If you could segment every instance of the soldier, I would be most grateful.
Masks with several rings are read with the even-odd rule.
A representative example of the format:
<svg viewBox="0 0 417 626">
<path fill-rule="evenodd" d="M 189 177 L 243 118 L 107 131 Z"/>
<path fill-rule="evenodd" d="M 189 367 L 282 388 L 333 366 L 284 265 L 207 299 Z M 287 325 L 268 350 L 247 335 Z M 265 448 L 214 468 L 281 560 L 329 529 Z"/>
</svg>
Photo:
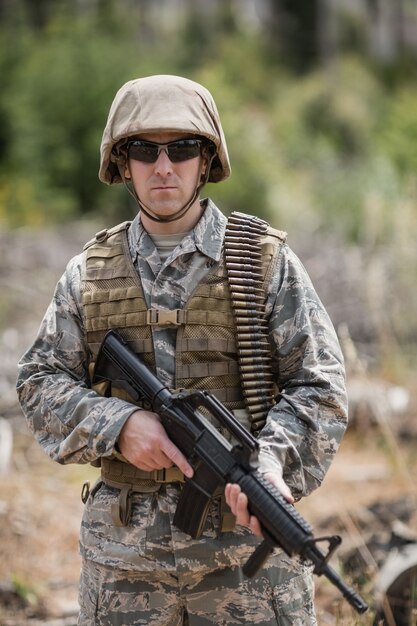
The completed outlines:
<svg viewBox="0 0 417 626">
<path fill-rule="evenodd" d="M 199 198 L 204 183 L 224 181 L 231 174 L 225 139 L 215 103 L 206 88 L 188 79 L 168 75 L 142 78 L 128 82 L 118 91 L 110 110 L 101 145 L 100 179 L 107 184 L 124 183 L 136 200 L 139 210 L 133 221 L 99 232 L 71 262 L 60 280 L 35 342 L 20 360 L 17 390 L 29 427 L 48 455 L 59 463 L 92 463 L 101 466 L 101 477 L 91 491 L 84 490 L 85 509 L 80 534 L 81 565 L 79 626 L 131 625 L 146 624 L 150 626 L 211 625 L 316 625 L 311 566 L 277 549 L 255 578 L 244 578 L 241 567 L 259 541 L 259 521 L 248 513 L 246 497 L 235 484 L 213 500 L 201 539 L 194 540 L 171 524 L 184 477 L 192 477 L 193 467 L 165 433 L 157 414 L 134 404 L 121 390 L 92 388 L 91 376 L 100 343 L 108 330 L 114 327 L 154 370 L 168 388 L 208 389 L 233 411 L 244 426 L 256 430 L 260 447 L 259 468 L 290 502 L 307 495 L 320 485 L 346 428 L 346 401 L 343 361 L 334 329 L 301 263 L 285 242 L 284 234 L 267 226 L 259 242 L 262 260 L 262 301 L 269 369 L 257 378 L 259 387 L 270 377 L 276 387 L 275 397 L 261 421 L 252 415 L 239 362 L 238 322 L 234 317 L 224 258 L 226 218 L 210 199 Z"/>
</svg>

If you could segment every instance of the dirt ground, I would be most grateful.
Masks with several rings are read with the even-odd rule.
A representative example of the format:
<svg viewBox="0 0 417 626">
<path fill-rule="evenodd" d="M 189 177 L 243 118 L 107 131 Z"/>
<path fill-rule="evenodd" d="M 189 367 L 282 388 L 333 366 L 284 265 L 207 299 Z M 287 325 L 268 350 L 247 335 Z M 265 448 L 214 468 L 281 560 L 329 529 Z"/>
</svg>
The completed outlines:
<svg viewBox="0 0 417 626">
<path fill-rule="evenodd" d="M 14 433 L 14 450 L 10 469 L 1 476 L 0 490 L 0 626 L 48 625 L 53 626 L 71 626 L 76 624 L 77 604 L 77 587 L 80 563 L 78 552 L 78 532 L 83 506 L 80 499 L 81 486 L 84 480 L 94 481 L 97 470 L 89 467 L 73 466 L 62 467 L 50 461 L 28 433 L 23 418 L 17 414 L 10 417 Z M 416 467 L 408 464 L 406 475 L 401 465 L 405 457 L 411 457 L 414 453 L 408 445 L 401 447 L 401 459 L 395 459 L 396 450 L 388 453 L 377 431 L 368 433 L 367 438 L 359 441 L 356 432 L 347 435 L 322 487 L 308 498 L 297 505 L 298 510 L 313 526 L 317 535 L 339 532 L 344 541 L 338 553 L 346 554 L 353 546 L 357 549 L 364 547 L 369 530 L 362 536 L 355 525 L 355 517 L 371 504 L 389 502 L 407 494 L 415 498 Z M 371 614 L 359 619 L 337 591 L 323 578 L 316 578 L 318 609 L 322 626 L 361 624 L 371 624 Z M 372 585 L 368 582 L 359 592 L 372 602 Z M 330 564 L 338 570 L 340 561 L 334 556 Z"/>
<path fill-rule="evenodd" d="M 88 466 L 59 466 L 48 459 L 29 433 L 16 402 L 14 387 L 16 363 L 19 355 L 30 344 L 52 292 L 53 286 L 63 269 L 66 261 L 94 231 L 94 225 L 73 226 L 69 229 L 35 237 L 29 230 L 11 234 L 0 233 L 0 346 L 2 357 L 0 364 L 0 416 L 10 428 L 0 432 L 0 444 L 7 439 L 7 431 L 13 435 L 13 454 L 0 473 L 0 626 L 75 626 L 77 611 L 77 589 L 80 561 L 78 554 L 78 534 L 83 505 L 80 496 L 83 480 L 94 481 L 98 471 Z M 296 507 L 313 526 L 317 535 L 339 533 L 344 541 L 330 563 L 338 571 L 344 567 L 344 557 L 355 549 L 365 558 L 368 577 L 358 589 L 373 606 L 375 601 L 374 586 L 379 566 L 366 545 L 374 529 L 385 542 L 391 536 L 392 520 L 376 521 L 369 516 L 369 506 L 386 504 L 388 511 L 400 497 L 415 501 L 417 467 L 415 419 L 417 415 L 417 400 L 411 383 L 401 390 L 391 388 L 383 383 L 354 375 L 351 380 L 352 423 L 322 487 Z M 359 618 L 324 577 L 316 577 L 317 605 L 320 626 L 371 626 L 373 611 Z M 387 410 L 389 391 L 401 391 L 406 401 Z M 407 531 L 417 534 L 415 515 L 406 520 Z M 375 397 L 380 397 L 384 410 L 374 406 Z"/>
</svg>

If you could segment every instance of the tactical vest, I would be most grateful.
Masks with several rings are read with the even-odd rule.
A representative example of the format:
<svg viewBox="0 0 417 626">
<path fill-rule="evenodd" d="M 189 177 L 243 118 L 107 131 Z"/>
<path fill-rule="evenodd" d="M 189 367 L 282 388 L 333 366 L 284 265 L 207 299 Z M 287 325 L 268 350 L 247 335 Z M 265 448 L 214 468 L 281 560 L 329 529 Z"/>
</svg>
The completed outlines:
<svg viewBox="0 0 417 626">
<path fill-rule="evenodd" d="M 101 231 L 85 247 L 81 289 L 87 339 L 92 354 L 90 368 L 92 372 L 100 344 L 108 330 L 116 329 L 137 354 L 138 352 L 150 368 L 155 369 L 155 359 L 151 329 L 153 325 L 173 325 L 177 327 L 175 385 L 177 389 L 204 389 L 212 393 L 231 410 L 245 408 L 239 371 L 236 329 L 224 259 L 209 272 L 191 296 L 184 309 L 173 310 L 147 309 L 140 278 L 129 254 L 127 232 L 130 222 L 125 222 L 111 229 Z M 283 241 L 283 233 L 270 228 L 261 241 L 263 285 L 265 290 L 274 265 L 273 261 Z M 119 396 L 123 394 L 100 387 L 96 391 Z"/>
</svg>

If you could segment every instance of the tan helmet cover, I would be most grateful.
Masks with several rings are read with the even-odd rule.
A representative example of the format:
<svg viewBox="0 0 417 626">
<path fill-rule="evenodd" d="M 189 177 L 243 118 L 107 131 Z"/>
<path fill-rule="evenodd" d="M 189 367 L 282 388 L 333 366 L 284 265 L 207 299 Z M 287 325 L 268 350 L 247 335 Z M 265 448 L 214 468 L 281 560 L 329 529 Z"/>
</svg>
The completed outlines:
<svg viewBox="0 0 417 626">
<path fill-rule="evenodd" d="M 164 132 L 189 133 L 206 137 L 216 145 L 216 154 L 213 159 L 208 180 L 210 182 L 219 182 L 229 177 L 231 171 L 225 138 L 216 105 L 209 91 L 199 84 L 186 78 L 170 75 L 158 75 L 132 80 L 123 85 L 117 93 L 111 106 L 100 149 L 101 157 L 99 179 L 109 185 L 122 182 L 112 151 L 115 144 L 120 144 L 123 139 L 143 133 L 154 132 Z"/>
</svg>

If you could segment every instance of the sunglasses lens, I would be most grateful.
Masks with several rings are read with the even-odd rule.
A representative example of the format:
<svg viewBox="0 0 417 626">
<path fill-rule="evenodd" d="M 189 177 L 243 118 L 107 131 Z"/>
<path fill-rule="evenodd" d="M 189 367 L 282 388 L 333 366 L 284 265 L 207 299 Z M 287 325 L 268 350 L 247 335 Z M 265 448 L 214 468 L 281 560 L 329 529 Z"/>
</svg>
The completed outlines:
<svg viewBox="0 0 417 626">
<path fill-rule="evenodd" d="M 168 145 L 168 156 L 172 162 L 179 162 L 188 160 L 192 159 L 196 157 L 200 154 L 200 148 L 201 142 L 198 140 L 190 139 L 186 139 L 173 142 Z"/>
<path fill-rule="evenodd" d="M 129 143 L 128 148 L 128 152 L 129 158 L 146 163 L 155 163 L 161 149 L 166 149 L 170 161 L 176 163 L 192 159 L 196 157 L 200 154 L 201 145 L 201 141 L 197 139 L 185 139 L 171 142 L 167 144 L 159 144 L 142 140 L 134 140 Z"/>
<path fill-rule="evenodd" d="M 158 156 L 158 145 L 148 142 L 137 140 L 130 143 L 128 147 L 128 152 L 129 158 L 139 161 L 149 163 L 153 163 L 157 160 Z"/>
</svg>

